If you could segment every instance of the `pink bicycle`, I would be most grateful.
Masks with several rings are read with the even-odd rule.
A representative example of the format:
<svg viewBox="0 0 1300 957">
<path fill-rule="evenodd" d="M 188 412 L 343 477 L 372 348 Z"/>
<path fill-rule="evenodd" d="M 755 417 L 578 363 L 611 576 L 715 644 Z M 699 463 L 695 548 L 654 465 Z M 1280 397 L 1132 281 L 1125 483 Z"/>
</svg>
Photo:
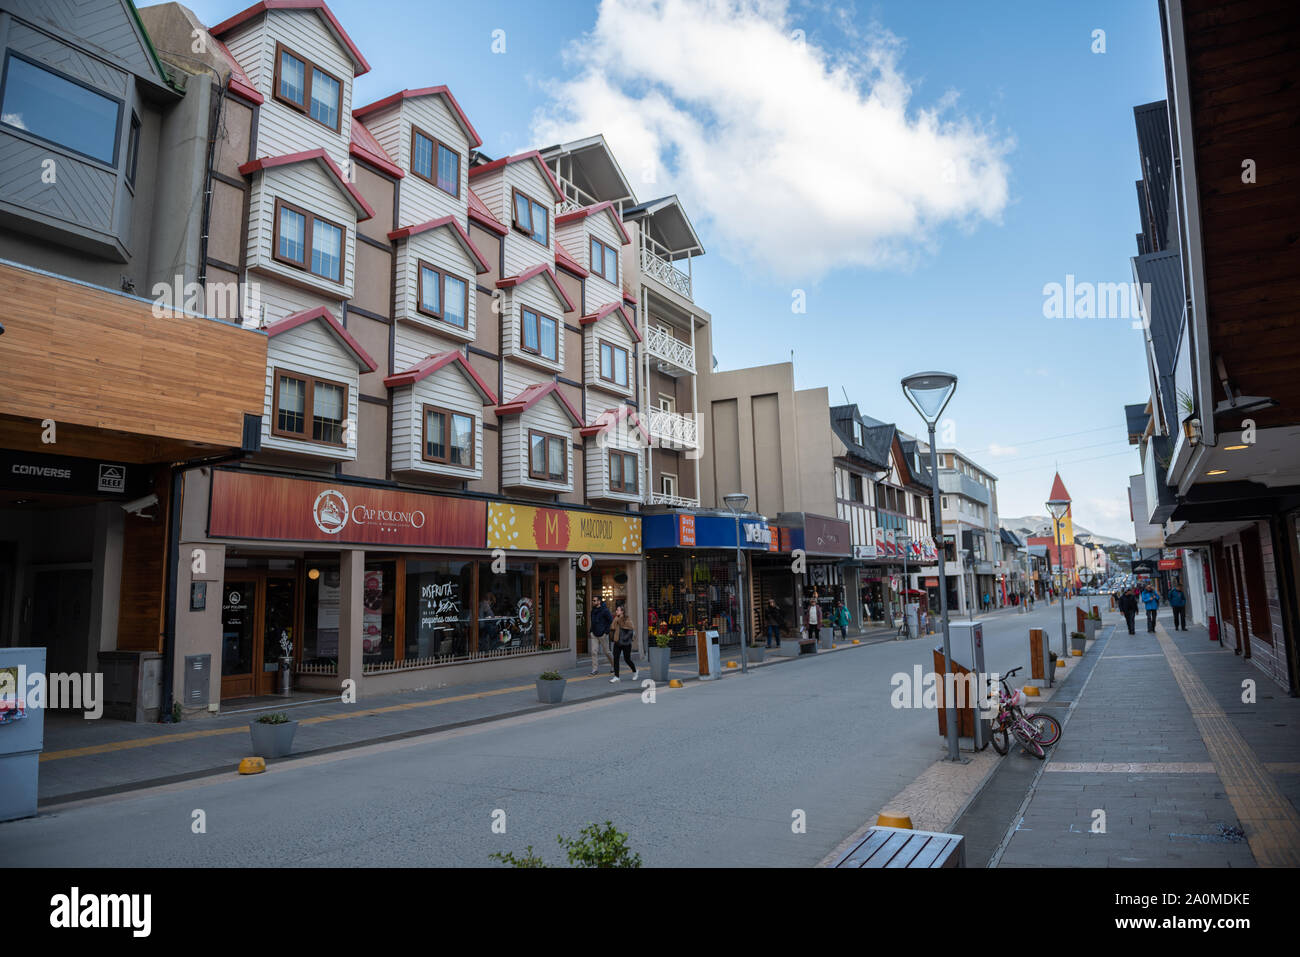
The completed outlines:
<svg viewBox="0 0 1300 957">
<path fill-rule="evenodd" d="M 1027 702 L 1023 691 L 1011 689 L 1007 680 L 1023 669 L 1019 667 L 999 677 L 1003 690 L 999 692 L 998 713 L 992 723 L 991 743 L 998 755 L 1006 755 L 1010 747 L 1010 740 L 1013 735 L 1028 752 L 1041 760 L 1045 758 L 1045 749 L 1058 742 L 1062 732 L 1060 723 L 1052 716 L 1040 713 L 1026 714 L 1024 710 Z"/>
</svg>

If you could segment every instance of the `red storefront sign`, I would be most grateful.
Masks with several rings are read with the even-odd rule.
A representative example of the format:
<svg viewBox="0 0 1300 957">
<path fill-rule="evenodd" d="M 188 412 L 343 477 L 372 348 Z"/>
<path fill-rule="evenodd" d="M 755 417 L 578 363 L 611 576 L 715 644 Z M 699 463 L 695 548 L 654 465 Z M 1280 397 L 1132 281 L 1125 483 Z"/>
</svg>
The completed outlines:
<svg viewBox="0 0 1300 957">
<path fill-rule="evenodd" d="M 1161 570 L 1175 570 L 1183 568 L 1181 559 L 1160 559 L 1158 563 L 1158 568 Z"/>
<path fill-rule="evenodd" d="M 215 470 L 212 475 L 208 533 L 210 537 L 336 543 L 474 548 L 486 548 L 486 501 L 235 471 Z"/>
<path fill-rule="evenodd" d="M 678 516 L 679 520 L 679 542 L 682 547 L 695 547 L 695 515 L 682 514 Z"/>
</svg>

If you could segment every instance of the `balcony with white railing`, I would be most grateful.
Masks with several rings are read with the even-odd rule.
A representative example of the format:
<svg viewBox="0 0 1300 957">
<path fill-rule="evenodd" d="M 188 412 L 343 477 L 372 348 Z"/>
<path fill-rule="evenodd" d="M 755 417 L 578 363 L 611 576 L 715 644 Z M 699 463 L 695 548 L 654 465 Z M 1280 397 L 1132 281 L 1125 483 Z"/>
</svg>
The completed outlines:
<svg viewBox="0 0 1300 957">
<path fill-rule="evenodd" d="M 670 251 L 641 231 L 640 236 L 640 266 L 643 276 L 650 276 L 666 287 L 689 301 L 693 301 L 692 286 L 692 278 L 690 274 L 681 270 L 673 263 Z"/>
<path fill-rule="evenodd" d="M 651 409 L 646 417 L 647 428 L 651 438 L 658 441 L 660 445 L 669 448 L 684 448 L 693 449 L 698 448 L 698 423 L 694 417 L 680 414 L 661 409 Z"/>
<path fill-rule="evenodd" d="M 651 325 L 646 330 L 645 343 L 648 354 L 659 361 L 659 371 L 675 377 L 687 374 L 696 374 L 694 347 L 689 343 L 677 338 L 668 328 L 660 325 Z"/>
<path fill-rule="evenodd" d="M 685 508 L 699 508 L 699 499 L 660 492 L 650 492 L 647 497 L 647 505 L 661 505 Z"/>
<path fill-rule="evenodd" d="M 556 204 L 556 215 L 562 215 L 584 207 L 596 205 L 599 201 L 594 197 L 560 174 L 552 170 L 556 180 L 560 187 L 564 198 Z"/>
</svg>

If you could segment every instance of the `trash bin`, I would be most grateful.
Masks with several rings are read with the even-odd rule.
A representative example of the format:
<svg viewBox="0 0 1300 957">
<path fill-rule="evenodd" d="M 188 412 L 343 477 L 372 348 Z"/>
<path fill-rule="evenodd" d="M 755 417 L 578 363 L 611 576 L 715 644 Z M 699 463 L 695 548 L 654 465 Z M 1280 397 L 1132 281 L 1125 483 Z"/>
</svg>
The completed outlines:
<svg viewBox="0 0 1300 957">
<path fill-rule="evenodd" d="M 293 670 L 293 659 L 290 657 L 280 657 L 279 662 L 278 687 L 278 695 L 288 697 L 292 695 Z"/>
<path fill-rule="evenodd" d="M 959 649 L 969 649 L 970 670 L 976 675 L 980 690 L 984 690 L 987 683 L 981 620 L 963 622 L 950 622 L 950 643 L 955 653 Z M 982 715 L 981 702 L 966 702 L 974 710 L 973 733 L 974 749 L 980 751 L 991 741 L 991 719 Z"/>
<path fill-rule="evenodd" d="M 715 630 L 704 631 L 704 639 L 697 644 L 697 655 L 699 667 L 699 673 L 702 680 L 710 680 L 720 676 L 721 670 L 719 632 Z"/>
<path fill-rule="evenodd" d="M 45 673 L 46 650 L 42 648 L 21 647 L 17 648 L 0 648 L 0 822 L 34 816 L 37 812 L 39 758 L 43 747 L 43 707 L 30 707 L 26 694 L 30 676 Z"/>
</svg>

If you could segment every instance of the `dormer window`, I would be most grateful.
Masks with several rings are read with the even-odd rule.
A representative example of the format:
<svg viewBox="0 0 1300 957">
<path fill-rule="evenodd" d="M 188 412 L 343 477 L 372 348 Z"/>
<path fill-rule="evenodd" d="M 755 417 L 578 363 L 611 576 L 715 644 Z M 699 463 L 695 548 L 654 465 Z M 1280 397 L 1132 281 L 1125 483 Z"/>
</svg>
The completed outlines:
<svg viewBox="0 0 1300 957">
<path fill-rule="evenodd" d="M 591 240 L 590 257 L 590 270 L 593 274 L 600 275 L 609 282 L 618 285 L 618 251 L 594 237 Z"/>
<path fill-rule="evenodd" d="M 543 481 L 564 482 L 567 478 L 567 438 L 530 429 L 529 434 L 529 458 L 528 463 L 529 477 Z"/>
<path fill-rule="evenodd" d="M 277 199 L 275 204 L 274 257 L 278 261 L 337 283 L 341 283 L 346 228 Z"/>
<path fill-rule="evenodd" d="M 419 267 L 418 311 L 464 330 L 467 326 L 468 316 L 468 283 L 464 280 L 446 273 L 421 260 Z"/>
<path fill-rule="evenodd" d="M 863 444 L 863 430 L 861 422 L 855 420 L 853 423 L 853 435 L 855 443 L 861 447 Z"/>
<path fill-rule="evenodd" d="M 274 91 L 275 98 L 293 109 L 310 117 L 322 125 L 336 132 L 340 129 L 342 81 L 338 78 L 277 43 Z"/>
<path fill-rule="evenodd" d="M 424 425 L 423 456 L 425 461 L 468 468 L 474 468 L 474 419 L 468 415 L 437 407 L 426 405 L 424 409 Z"/>
<path fill-rule="evenodd" d="M 637 456 L 633 453 L 611 451 L 609 460 L 610 472 L 610 490 L 631 494 L 637 494 L 639 465 Z"/>
<path fill-rule="evenodd" d="M 534 354 L 553 361 L 558 361 L 558 320 L 522 306 L 521 311 L 521 349 L 525 352 Z"/>
<path fill-rule="evenodd" d="M 460 174 L 460 155 L 431 136 L 416 127 L 412 127 L 411 171 L 451 195 L 459 198 Z"/>
<path fill-rule="evenodd" d="M 628 386 L 628 354 L 626 350 L 607 342 L 602 341 L 599 345 L 600 351 L 600 362 L 599 375 L 602 380 L 624 387 Z"/>
<path fill-rule="evenodd" d="M 273 434 L 283 437 L 342 446 L 344 426 L 348 404 L 348 388 L 346 384 L 276 369 L 272 416 Z"/>
<path fill-rule="evenodd" d="M 516 230 L 526 235 L 543 246 L 549 246 L 549 210 L 547 206 L 516 189 L 513 193 L 513 225 Z"/>
</svg>

